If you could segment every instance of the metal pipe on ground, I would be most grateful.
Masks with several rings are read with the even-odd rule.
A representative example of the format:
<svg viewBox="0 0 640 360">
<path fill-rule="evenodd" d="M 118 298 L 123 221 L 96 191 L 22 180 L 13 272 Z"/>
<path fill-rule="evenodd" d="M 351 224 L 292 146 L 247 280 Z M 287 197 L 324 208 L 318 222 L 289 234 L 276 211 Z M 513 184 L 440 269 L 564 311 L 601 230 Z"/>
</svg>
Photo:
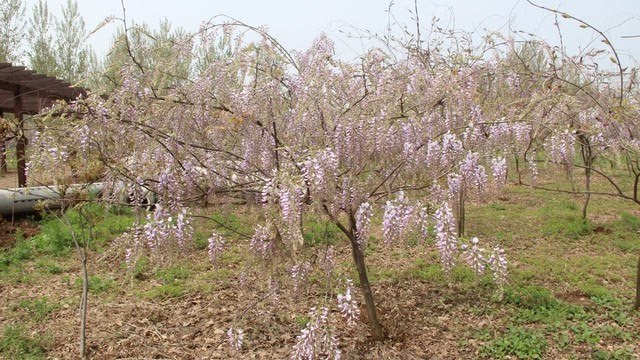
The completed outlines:
<svg viewBox="0 0 640 360">
<path fill-rule="evenodd" d="M 26 187 L 5 189 L 0 190 L 0 215 L 10 215 L 36 212 L 36 205 L 41 201 L 52 200 L 47 205 L 47 209 L 58 209 L 63 204 L 59 201 L 54 201 L 61 198 L 60 190 L 54 187 L 44 186 L 38 187 Z M 69 195 L 79 191 L 87 191 L 93 195 L 98 195 L 102 189 L 102 183 L 94 183 L 92 184 L 74 184 L 66 188 L 65 194 Z"/>
</svg>

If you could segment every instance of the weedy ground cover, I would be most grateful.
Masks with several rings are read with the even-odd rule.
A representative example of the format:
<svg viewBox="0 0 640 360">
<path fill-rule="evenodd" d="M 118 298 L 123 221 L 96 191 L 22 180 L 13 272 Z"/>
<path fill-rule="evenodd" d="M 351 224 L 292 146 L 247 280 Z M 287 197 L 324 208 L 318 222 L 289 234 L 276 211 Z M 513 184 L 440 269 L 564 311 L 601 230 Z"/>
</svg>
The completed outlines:
<svg viewBox="0 0 640 360">
<path fill-rule="evenodd" d="M 379 299 L 383 322 L 389 334 L 388 341 L 369 343 L 364 319 L 357 325 L 360 331 L 340 327 L 336 329 L 345 358 L 406 358 L 635 359 L 640 353 L 640 314 L 630 311 L 640 224 L 640 211 L 631 203 L 605 197 L 592 200 L 589 219 L 580 219 L 581 197 L 540 191 L 511 184 L 501 196 L 468 205 L 467 232 L 499 243 L 507 249 L 510 265 L 509 285 L 499 294 L 489 276 L 475 277 L 467 267 L 455 267 L 450 275 L 443 272 L 432 243 L 411 239 L 382 256 L 381 234 L 373 233 L 367 255 L 370 262 L 370 278 Z M 239 234 L 250 233 L 256 217 L 249 209 L 202 210 L 236 231 L 220 229 L 228 244 L 217 267 L 209 264 L 205 239 L 211 231 L 211 222 L 196 222 L 193 249 L 181 258 L 168 260 L 163 266 L 153 265 L 143 256 L 128 270 L 121 252 L 112 242 L 133 220 L 132 213 L 93 208 L 100 240 L 90 253 L 90 300 L 88 332 L 89 353 L 98 358 L 123 357 L 144 357 L 287 358 L 297 335 L 308 322 L 307 309 L 335 295 L 326 286 L 324 274 L 313 272 L 301 293 L 292 297 L 283 285 L 277 298 L 264 298 L 246 288 L 268 290 L 257 274 L 259 266 L 247 252 L 248 240 Z M 18 232 L 13 245 L 0 251 L 0 317 L 2 321 L 0 352 L 4 358 L 38 358 L 71 356 L 76 350 L 80 280 L 80 268 L 70 252 L 69 231 L 51 216 L 39 221 L 40 233 L 28 238 Z M 318 250 L 345 241 L 334 226 L 311 216 L 305 221 L 305 247 Z M 242 353 L 231 353 L 226 344 L 226 329 L 237 324 L 246 330 Z M 346 246 L 336 246 L 338 264 L 357 281 Z M 271 281 L 284 283 L 289 274 L 275 272 Z"/>
</svg>

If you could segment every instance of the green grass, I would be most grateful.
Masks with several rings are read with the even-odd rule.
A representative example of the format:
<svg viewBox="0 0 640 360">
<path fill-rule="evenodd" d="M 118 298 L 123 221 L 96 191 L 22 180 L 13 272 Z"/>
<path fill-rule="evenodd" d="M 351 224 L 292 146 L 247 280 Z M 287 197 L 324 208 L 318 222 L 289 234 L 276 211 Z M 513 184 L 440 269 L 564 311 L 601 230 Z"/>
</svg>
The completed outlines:
<svg viewBox="0 0 640 360">
<path fill-rule="evenodd" d="M 460 260 L 450 273 L 444 273 L 432 237 L 426 241 L 413 237 L 389 250 L 380 240 L 380 213 L 371 220 L 374 227 L 365 255 L 374 292 L 386 294 L 395 287 L 405 290 L 414 286 L 424 290 L 425 302 L 404 309 L 400 305 L 397 315 L 418 314 L 424 316 L 409 321 L 424 321 L 426 327 L 441 326 L 437 319 L 443 316 L 444 331 L 456 333 L 456 345 L 485 358 L 539 359 L 558 354 L 562 358 L 572 358 L 615 359 L 632 359 L 640 339 L 638 314 L 629 310 L 640 243 L 638 239 L 640 207 L 617 199 L 592 199 L 588 221 L 581 218 L 582 198 L 562 194 L 538 191 L 522 186 L 509 186 L 501 197 L 491 199 L 489 203 L 468 203 L 466 237 L 479 236 L 482 247 L 489 251 L 495 244 L 505 247 L 509 263 L 509 284 L 499 292 L 490 273 L 478 277 Z M 153 257 L 139 257 L 131 269 L 126 269 L 121 258 L 118 265 L 91 276 L 90 289 L 92 294 L 110 294 L 92 297 L 96 306 L 113 297 L 130 297 L 173 304 L 183 302 L 186 294 L 209 295 L 237 284 L 241 273 L 257 264 L 246 249 L 246 240 L 233 231 L 220 228 L 213 221 L 194 221 L 196 251 L 177 261 L 161 264 Z M 82 280 L 77 278 L 77 264 L 66 228 L 54 218 L 45 218 L 41 223 L 43 233 L 29 240 L 20 234 L 14 248 L 0 251 L 0 284 L 42 284 L 48 281 L 67 283 L 72 291 L 78 292 Z M 304 226 L 305 247 L 298 256 L 315 255 L 327 245 L 334 245 L 344 259 L 336 268 L 359 285 L 345 236 L 335 225 L 316 214 L 306 214 Z M 97 239 L 90 250 L 101 252 L 133 220 L 129 210 L 109 211 L 95 207 L 87 210 L 95 221 Z M 31 319 L 29 326 L 40 326 L 47 321 L 55 321 L 60 304 L 48 297 L 6 303 L 10 319 Z M 251 235 L 255 224 L 265 221 L 250 211 L 241 209 L 237 212 L 219 210 L 212 217 L 233 229 Z M 219 263 L 214 268 L 206 259 L 207 240 L 213 230 L 224 236 L 227 245 Z M 393 305 L 402 304 L 390 296 L 377 298 L 384 322 L 396 315 Z M 289 313 L 276 315 L 295 327 L 303 327 L 309 321 L 304 312 Z M 326 276 L 319 270 L 309 275 L 310 289 L 324 285 Z M 22 327 L 12 338 L 43 344 L 38 337 L 30 338 Z M 271 263 L 285 278 L 281 292 L 287 291 L 286 264 Z M 312 292 L 297 300 L 318 303 Z M 333 302 L 335 291 L 322 291 Z M 75 225 L 79 226 L 78 218 L 70 214 Z M 321 258 L 311 258 L 317 266 Z M 4 351 L 0 357 L 17 358 L 7 355 Z"/>
<path fill-rule="evenodd" d="M 66 215 L 81 244 L 88 242 L 89 247 L 94 250 L 103 250 L 110 242 L 133 224 L 133 217 L 129 211 L 109 211 L 106 207 L 99 204 L 88 204 L 83 209 L 83 213 L 86 219 L 75 209 L 67 210 Z M 58 256 L 66 256 L 74 247 L 71 231 L 63 221 L 52 215 L 45 215 L 40 225 L 40 233 L 32 238 L 32 242 L 35 249 L 42 253 Z M 91 224 L 93 236 L 92 242 L 89 235 L 89 225 L 88 220 Z"/>
<path fill-rule="evenodd" d="M 191 275 L 191 271 L 185 266 L 181 265 L 177 265 L 169 267 L 162 269 L 156 269 L 154 273 L 155 278 L 159 280 L 164 284 L 173 284 L 180 280 L 188 279 Z"/>
<path fill-rule="evenodd" d="M 89 278 L 89 293 L 94 294 L 98 294 L 106 292 L 110 290 L 113 290 L 116 286 L 115 282 L 112 278 L 99 276 L 100 275 L 91 275 Z M 80 276 L 74 280 L 74 286 L 77 288 L 82 288 L 83 280 Z"/>
<path fill-rule="evenodd" d="M 55 275 L 66 270 L 56 264 L 54 258 L 59 257 L 67 257 L 75 248 L 71 235 L 71 231 L 63 221 L 52 215 L 46 215 L 40 222 L 40 233 L 26 240 L 21 232 L 17 231 L 15 235 L 16 239 L 15 245 L 10 249 L 0 249 L 0 273 L 8 271 L 20 263 L 37 258 L 38 263 L 37 267 L 43 270 L 43 272 Z M 101 251 L 109 245 L 112 240 L 133 224 L 133 218 L 130 213 L 123 213 L 115 214 L 107 210 L 104 206 L 97 204 L 89 204 L 85 208 L 86 215 L 91 219 L 94 241 L 88 244 L 90 249 L 97 251 Z M 66 213 L 81 243 L 89 241 L 89 235 L 87 223 L 74 208 Z"/>
<path fill-rule="evenodd" d="M 48 297 L 43 297 L 30 300 L 23 300 L 10 306 L 10 310 L 14 312 L 19 312 L 29 316 L 26 318 L 32 319 L 39 321 L 45 320 L 50 314 L 60 309 L 62 305 L 49 299 Z"/>
<path fill-rule="evenodd" d="M 413 266 L 406 271 L 404 275 L 408 279 L 413 279 L 422 281 L 426 282 L 443 283 L 446 279 L 445 275 L 439 263 L 429 263 L 423 259 L 417 259 L 413 261 Z"/>
<path fill-rule="evenodd" d="M 168 299 L 181 297 L 185 294 L 185 290 L 182 286 L 171 284 L 166 284 L 154 288 L 150 290 L 137 293 L 140 298 L 151 300 L 151 299 L 160 300 L 164 300 Z"/>
<path fill-rule="evenodd" d="M 553 235 L 559 235 L 562 237 L 573 239 L 592 234 L 593 230 L 593 226 L 589 220 L 581 218 L 577 216 L 561 217 L 550 219 L 546 222 L 542 229 L 544 235 L 550 236 Z"/>
<path fill-rule="evenodd" d="M 546 289 L 536 286 L 529 286 L 522 288 L 507 288 L 504 293 L 503 300 L 504 303 L 516 306 L 518 309 L 512 318 L 513 322 L 521 324 L 538 323 L 554 324 L 569 320 L 580 319 L 584 319 L 588 317 L 584 310 L 579 306 L 558 300 Z"/>
<path fill-rule="evenodd" d="M 29 336 L 25 327 L 10 325 L 4 327 L 3 333 L 0 339 L 0 354 L 2 354 L 5 359 L 45 359 L 45 350 L 43 338 Z"/>
<path fill-rule="evenodd" d="M 237 239 L 242 237 L 237 233 L 250 235 L 253 234 L 256 221 L 253 216 L 244 216 L 241 214 L 237 214 L 231 211 L 224 211 L 212 214 L 211 217 L 214 221 L 214 223 L 205 223 L 209 230 L 206 235 L 207 240 L 211 233 L 211 225 L 216 224 L 224 224 L 224 227 L 216 227 L 215 232 L 226 238 Z"/>
<path fill-rule="evenodd" d="M 333 222 L 320 220 L 313 216 L 309 216 L 304 225 L 304 243 L 307 245 L 329 245 L 334 244 L 346 238 L 344 234 L 340 230 Z"/>
<path fill-rule="evenodd" d="M 3 250 L 0 254 L 0 271 L 7 270 L 10 266 L 23 261 L 31 259 L 33 254 L 33 248 L 30 242 L 26 240 L 22 237 L 21 232 L 16 235 L 16 241 L 15 245 L 11 249 Z"/>
<path fill-rule="evenodd" d="M 45 257 L 41 257 L 36 260 L 35 265 L 37 269 L 46 274 L 55 275 L 68 271 L 67 267 L 62 265 L 55 259 Z"/>
</svg>

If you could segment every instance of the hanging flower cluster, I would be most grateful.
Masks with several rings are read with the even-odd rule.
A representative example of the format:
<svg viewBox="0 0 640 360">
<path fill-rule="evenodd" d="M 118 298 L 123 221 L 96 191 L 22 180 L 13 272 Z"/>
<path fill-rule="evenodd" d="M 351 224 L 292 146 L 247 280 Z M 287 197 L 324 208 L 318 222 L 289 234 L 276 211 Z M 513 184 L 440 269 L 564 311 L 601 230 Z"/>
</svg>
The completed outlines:
<svg viewBox="0 0 640 360">
<path fill-rule="evenodd" d="M 493 185 L 495 190 L 498 191 L 506 184 L 507 176 L 507 166 L 506 159 L 501 157 L 496 158 L 492 160 L 492 165 L 491 167 L 493 179 Z"/>
<path fill-rule="evenodd" d="M 460 247 L 463 251 L 463 257 L 469 266 L 472 268 L 476 275 L 480 275 L 483 274 L 486 266 L 486 260 L 484 256 L 484 249 L 478 246 L 479 241 L 477 237 L 473 237 L 471 240 L 471 244 L 464 244 Z M 506 261 L 505 264 L 506 267 Z"/>
<path fill-rule="evenodd" d="M 345 293 L 337 295 L 338 306 L 342 315 L 347 321 L 348 325 L 354 325 L 360 313 L 359 307 L 355 299 L 352 294 L 353 287 L 353 283 L 351 279 L 346 280 L 347 285 Z"/>
<path fill-rule="evenodd" d="M 506 283 L 508 274 L 507 270 L 507 266 L 506 253 L 501 247 L 495 246 L 491 255 L 488 260 L 487 258 L 487 263 L 493 272 L 494 274 L 494 279 L 497 284 L 502 285 Z"/>
<path fill-rule="evenodd" d="M 576 138 L 574 133 L 568 130 L 564 130 L 563 132 L 557 133 L 550 137 L 549 141 L 546 146 L 547 150 L 551 156 L 552 160 L 558 163 L 566 165 L 569 170 L 572 168 L 575 154 L 575 146 Z"/>
<path fill-rule="evenodd" d="M 232 349 L 236 352 L 240 351 L 244 343 L 244 331 L 241 329 L 228 328 L 227 333 L 227 340 L 231 349 Z"/>
<path fill-rule="evenodd" d="M 252 252 L 261 259 L 266 260 L 270 258 L 272 254 L 274 249 L 274 245 L 271 239 L 271 233 L 268 227 L 262 225 L 258 225 L 255 230 L 254 234 L 252 237 L 249 245 Z"/>
<path fill-rule="evenodd" d="M 309 263 L 304 262 L 293 265 L 290 270 L 290 273 L 293 284 L 293 292 L 297 294 L 303 285 L 306 281 L 311 271 L 311 267 Z"/>
<path fill-rule="evenodd" d="M 184 249 L 187 243 L 190 243 L 192 239 L 193 229 L 187 217 L 186 209 L 181 210 L 178 214 L 174 223 L 173 218 L 166 207 L 160 204 L 156 204 L 154 212 L 147 215 L 147 222 L 143 227 L 144 235 L 148 247 L 152 253 L 156 253 L 161 247 L 169 246 L 173 240 L 177 243 L 180 249 Z"/>
<path fill-rule="evenodd" d="M 458 246 L 457 238 L 455 235 L 456 229 L 454 216 L 447 202 L 434 213 L 434 221 L 436 225 L 436 247 L 439 251 L 443 268 L 445 272 L 449 272 L 455 264 L 455 257 Z"/>
<path fill-rule="evenodd" d="M 296 343 L 290 357 L 291 360 L 312 360 L 316 359 L 339 360 L 341 355 L 337 338 L 331 334 L 329 315 L 329 309 L 325 307 L 319 309 L 313 308 L 308 313 L 310 320 L 297 337 Z"/>
<path fill-rule="evenodd" d="M 214 232 L 208 240 L 208 253 L 210 261 L 214 265 L 218 263 L 220 257 L 224 249 L 225 240 L 218 234 Z"/>
<path fill-rule="evenodd" d="M 384 208 L 383 220 L 382 224 L 383 228 L 383 241 L 389 247 L 404 237 L 415 219 L 414 217 L 415 211 L 415 207 L 407 203 L 403 192 L 399 192 L 395 199 L 387 201 Z"/>
<path fill-rule="evenodd" d="M 360 205 L 356 213 L 356 237 L 358 244 L 361 249 L 365 248 L 369 236 L 371 224 L 371 219 L 373 215 L 373 210 L 371 206 L 368 202 L 365 202 Z"/>
</svg>

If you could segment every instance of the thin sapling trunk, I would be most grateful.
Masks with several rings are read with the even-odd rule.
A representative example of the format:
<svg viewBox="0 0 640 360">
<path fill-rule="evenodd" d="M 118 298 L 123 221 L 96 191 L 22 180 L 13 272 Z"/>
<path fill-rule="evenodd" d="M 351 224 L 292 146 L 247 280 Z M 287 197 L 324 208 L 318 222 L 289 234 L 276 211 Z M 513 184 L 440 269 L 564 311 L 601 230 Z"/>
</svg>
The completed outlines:
<svg viewBox="0 0 640 360">
<path fill-rule="evenodd" d="M 64 208 L 61 212 L 61 218 L 69 229 L 78 255 L 80 259 L 81 263 L 83 283 L 82 284 L 82 291 L 80 309 L 80 318 L 81 322 L 80 327 L 80 354 L 82 359 L 86 359 L 86 329 L 88 302 L 89 280 L 86 254 L 88 242 L 84 233 L 84 221 L 81 220 L 82 237 L 82 241 L 78 240 L 78 235 L 70 222 Z M 89 228 L 89 237 L 92 236 L 91 228 Z M 81 213 L 80 219 L 84 219 L 84 215 Z"/>
<path fill-rule="evenodd" d="M 637 266 L 636 283 L 636 295 L 635 299 L 634 308 L 635 310 L 640 309 L 640 256 L 639 254 Z"/>
<path fill-rule="evenodd" d="M 356 222 L 353 214 L 349 214 L 349 226 L 348 230 L 338 219 L 332 219 L 334 222 L 349 239 L 351 244 L 354 260 L 360 281 L 360 285 L 365 301 L 365 305 L 367 312 L 369 326 L 373 337 L 376 341 L 384 338 L 384 329 L 378 318 L 373 294 L 367 273 L 364 254 L 358 242 L 356 235 Z"/>
</svg>

